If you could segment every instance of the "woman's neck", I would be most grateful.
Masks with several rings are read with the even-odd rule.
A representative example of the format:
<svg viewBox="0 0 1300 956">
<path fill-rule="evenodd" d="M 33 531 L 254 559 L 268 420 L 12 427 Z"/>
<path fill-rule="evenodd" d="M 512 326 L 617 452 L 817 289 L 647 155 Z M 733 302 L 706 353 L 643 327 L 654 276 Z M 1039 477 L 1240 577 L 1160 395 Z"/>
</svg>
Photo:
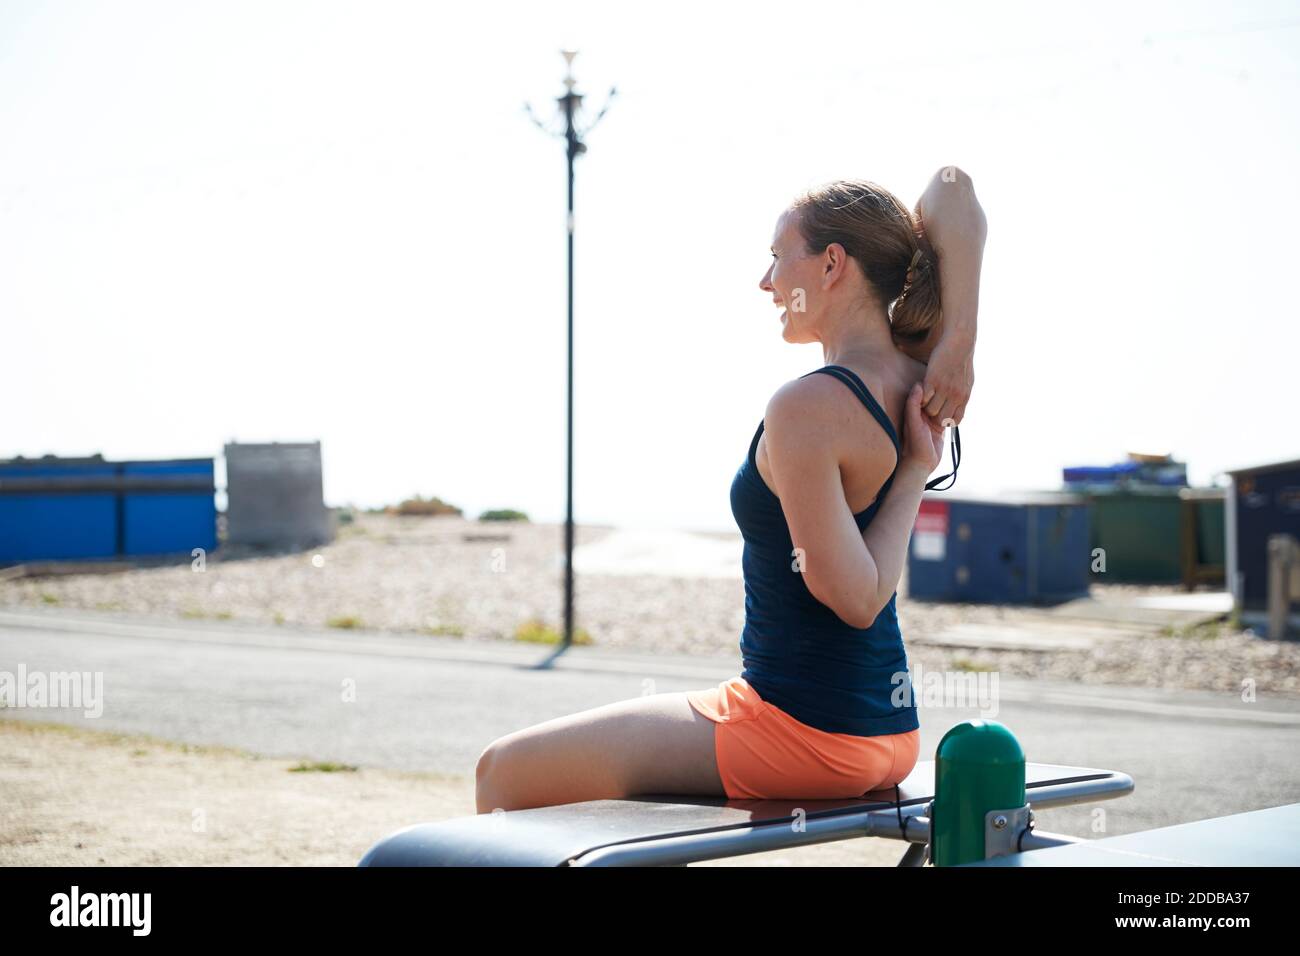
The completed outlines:
<svg viewBox="0 0 1300 956">
<path fill-rule="evenodd" d="M 903 342 L 893 335 L 888 313 L 873 306 L 864 308 L 860 305 L 830 316 L 822 324 L 820 339 L 823 349 L 824 364 L 853 365 L 863 368 L 879 368 L 896 358 L 900 352 L 914 357 L 915 345 L 909 342 L 906 349 Z M 930 349 L 938 338 L 931 336 Z M 924 352 L 928 359 L 929 348 Z"/>
</svg>

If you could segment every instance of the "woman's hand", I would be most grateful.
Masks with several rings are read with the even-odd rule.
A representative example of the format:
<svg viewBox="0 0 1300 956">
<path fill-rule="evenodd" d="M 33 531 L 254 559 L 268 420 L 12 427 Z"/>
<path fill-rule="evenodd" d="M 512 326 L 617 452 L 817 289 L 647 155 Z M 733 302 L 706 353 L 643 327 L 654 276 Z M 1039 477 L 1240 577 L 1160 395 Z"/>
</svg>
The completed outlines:
<svg viewBox="0 0 1300 956">
<path fill-rule="evenodd" d="M 927 477 L 937 468 L 942 459 L 944 426 L 922 410 L 923 384 L 916 382 L 909 393 L 906 405 L 902 455 L 898 466 L 900 470 L 907 469 L 913 470 Z"/>
<path fill-rule="evenodd" d="M 921 404 L 932 420 L 941 426 L 961 424 L 974 382 L 973 359 L 973 344 L 963 337 L 949 335 L 941 338 L 931 353 L 925 374 Z"/>
</svg>

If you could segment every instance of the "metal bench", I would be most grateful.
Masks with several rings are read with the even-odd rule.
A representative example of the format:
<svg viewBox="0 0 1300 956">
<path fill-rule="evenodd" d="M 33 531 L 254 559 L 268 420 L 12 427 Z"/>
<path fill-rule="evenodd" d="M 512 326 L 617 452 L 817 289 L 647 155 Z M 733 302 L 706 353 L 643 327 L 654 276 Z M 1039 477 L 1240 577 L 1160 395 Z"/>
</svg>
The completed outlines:
<svg viewBox="0 0 1300 956">
<path fill-rule="evenodd" d="M 483 814 L 405 828 L 379 841 L 361 858 L 360 866 L 669 866 L 863 837 L 898 839 L 908 844 L 899 866 L 922 866 L 926 863 L 935 786 L 935 760 L 920 761 L 900 787 L 897 803 L 893 788 L 846 800 L 731 800 L 726 798 L 650 795 Z M 1025 799 L 1038 809 L 1118 798 L 1134 791 L 1133 778 L 1117 771 L 1025 762 Z M 1028 803 L 1021 819 L 1016 809 L 989 812 L 989 854 L 1090 842 L 1034 830 Z"/>
</svg>

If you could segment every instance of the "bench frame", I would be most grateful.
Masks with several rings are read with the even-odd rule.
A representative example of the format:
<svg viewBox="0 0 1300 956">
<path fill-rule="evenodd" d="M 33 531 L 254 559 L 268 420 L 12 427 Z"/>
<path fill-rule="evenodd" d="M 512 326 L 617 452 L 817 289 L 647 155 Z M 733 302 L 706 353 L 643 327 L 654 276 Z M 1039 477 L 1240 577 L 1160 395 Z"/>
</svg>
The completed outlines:
<svg viewBox="0 0 1300 956">
<path fill-rule="evenodd" d="M 878 790 L 850 800 L 748 800 L 659 794 L 490 813 L 407 827 L 377 842 L 359 862 L 363 866 L 670 866 L 864 837 L 896 839 L 909 844 L 899 866 L 923 866 L 927 860 L 936 762 L 921 760 L 897 790 Z M 1025 763 L 1025 796 L 1030 807 L 1046 808 L 1118 798 L 1134 791 L 1133 778 L 1116 771 L 1049 764 Z M 1004 819 L 998 853 L 1085 842 L 1069 836 L 1034 831 L 1031 811 L 1028 825 L 1009 835 Z"/>
</svg>

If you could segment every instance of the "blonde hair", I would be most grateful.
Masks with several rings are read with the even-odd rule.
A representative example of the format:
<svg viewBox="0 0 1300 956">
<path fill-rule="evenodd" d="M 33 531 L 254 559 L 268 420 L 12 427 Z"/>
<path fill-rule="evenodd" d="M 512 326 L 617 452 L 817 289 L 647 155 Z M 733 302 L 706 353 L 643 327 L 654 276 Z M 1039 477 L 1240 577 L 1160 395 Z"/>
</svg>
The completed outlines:
<svg viewBox="0 0 1300 956">
<path fill-rule="evenodd" d="M 882 304 L 887 306 L 893 335 L 915 341 L 923 340 L 941 320 L 939 277 L 935 255 L 916 217 L 889 190 L 867 180 L 835 180 L 804 192 L 790 205 L 808 253 L 818 255 L 833 243 L 839 243 L 856 263 Z"/>
</svg>

